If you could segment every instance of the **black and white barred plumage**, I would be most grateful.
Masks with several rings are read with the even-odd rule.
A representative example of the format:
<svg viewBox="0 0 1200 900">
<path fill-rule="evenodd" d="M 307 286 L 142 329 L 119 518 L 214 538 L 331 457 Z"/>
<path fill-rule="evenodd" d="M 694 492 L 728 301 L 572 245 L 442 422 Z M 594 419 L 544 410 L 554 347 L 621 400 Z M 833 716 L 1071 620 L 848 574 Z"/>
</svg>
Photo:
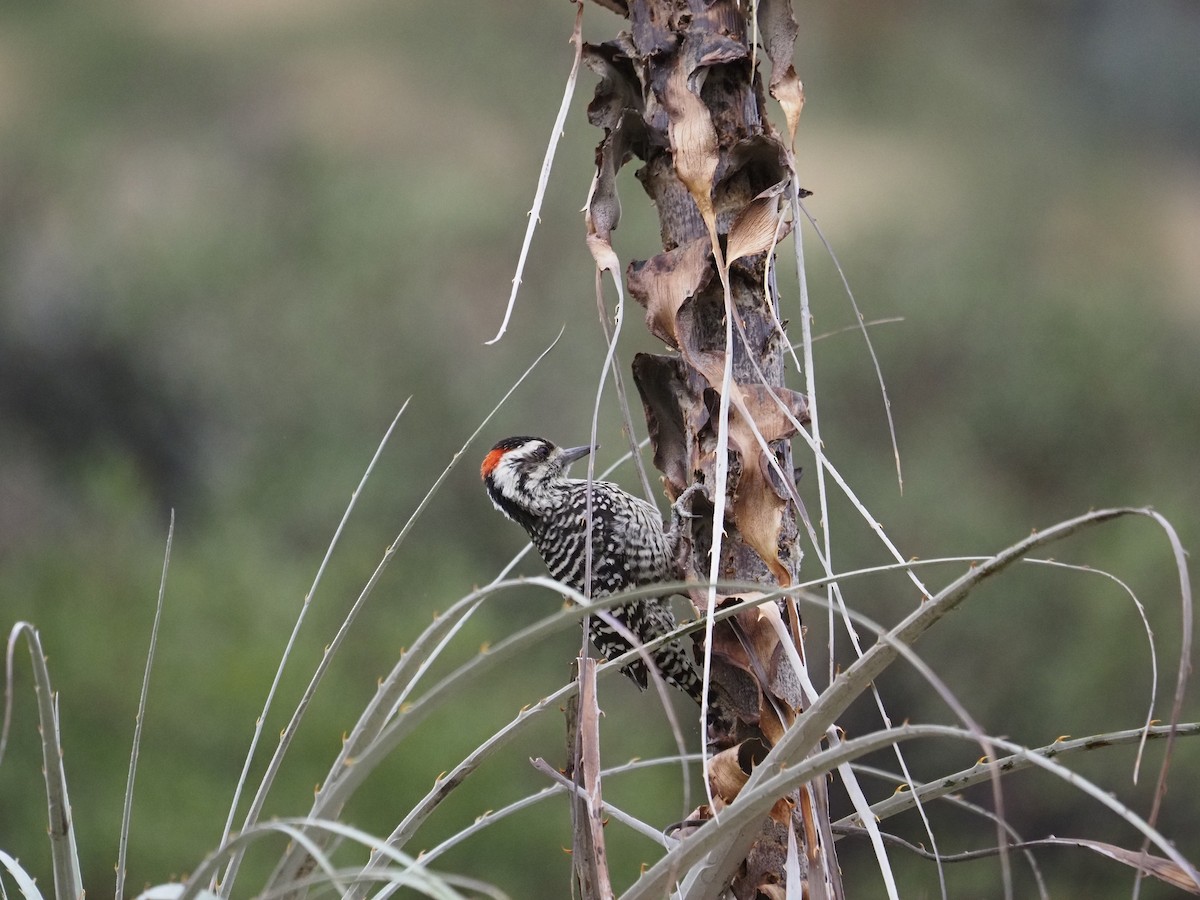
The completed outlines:
<svg viewBox="0 0 1200 900">
<path fill-rule="evenodd" d="M 501 440 L 484 459 L 480 472 L 495 507 L 525 529 L 552 577 L 586 595 L 587 480 L 565 477 L 565 467 L 590 453 L 591 447 L 563 449 L 541 438 L 520 436 Z M 597 599 L 639 586 L 676 580 L 675 553 L 683 518 L 677 505 L 670 530 L 665 530 L 659 509 L 608 482 L 592 481 L 592 529 L 591 598 Z M 609 614 L 643 644 L 673 629 L 677 622 L 665 598 L 638 599 L 609 608 Z M 649 652 L 661 676 L 700 702 L 701 682 L 683 641 L 676 640 Z M 589 637 L 603 656 L 612 658 L 631 649 L 629 641 L 597 616 L 591 616 Z M 645 661 L 639 657 L 622 670 L 644 689 L 648 678 Z"/>
</svg>

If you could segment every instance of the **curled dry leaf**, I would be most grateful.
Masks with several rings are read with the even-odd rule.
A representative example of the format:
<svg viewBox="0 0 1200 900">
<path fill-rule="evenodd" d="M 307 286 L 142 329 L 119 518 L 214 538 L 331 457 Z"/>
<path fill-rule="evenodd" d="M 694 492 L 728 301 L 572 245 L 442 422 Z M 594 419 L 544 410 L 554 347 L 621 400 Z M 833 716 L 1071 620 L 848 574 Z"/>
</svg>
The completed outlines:
<svg viewBox="0 0 1200 900">
<path fill-rule="evenodd" d="M 635 42 L 646 53 L 675 53 L 668 65 L 662 68 L 652 86 L 654 94 L 667 116 L 667 132 L 677 177 L 687 188 L 698 208 L 711 236 L 716 234 L 716 221 L 712 193 L 720 157 L 718 136 L 709 109 L 700 96 L 709 68 L 747 58 L 748 52 L 741 31 L 741 14 L 725 4 L 703 4 L 691 14 L 687 35 L 676 51 L 673 45 L 677 35 L 660 38 L 648 49 L 646 43 L 648 36 L 635 31 Z"/>
<path fill-rule="evenodd" d="M 789 438 L 797 432 L 792 420 L 802 424 L 808 421 L 807 403 L 803 395 L 785 388 L 772 389 L 762 385 L 735 385 L 734 415 L 730 417 L 730 449 L 740 454 L 742 465 L 732 504 L 732 516 L 747 543 L 761 556 L 782 587 L 792 583 L 789 569 L 781 554 L 779 539 L 781 525 L 791 493 L 779 480 L 754 432 L 752 422 L 767 444 Z"/>
<path fill-rule="evenodd" d="M 731 467 L 732 500 L 728 511 L 745 541 L 764 561 L 780 586 L 790 586 L 792 578 L 787 563 L 790 549 L 780 543 L 781 527 L 791 493 L 780 481 L 759 440 L 759 434 L 767 445 L 790 438 L 797 432 L 793 421 L 803 424 L 808 421 L 807 405 L 803 394 L 784 388 L 772 389 L 762 385 L 742 385 L 735 382 L 731 386 L 731 411 L 729 419 L 729 450 L 741 463 Z M 684 357 L 711 382 L 718 374 L 725 354 L 713 351 L 695 354 L 684 353 Z M 693 468 L 704 473 L 707 483 L 716 484 L 714 458 L 708 456 L 703 459 L 693 458 Z"/>
<path fill-rule="evenodd" d="M 630 266 L 627 276 L 630 294 L 646 309 L 646 321 L 648 330 L 669 346 L 681 350 L 677 329 L 677 322 L 681 306 L 707 286 L 715 273 L 711 260 L 711 243 L 708 237 L 702 237 L 642 262 L 635 261 Z"/>
<path fill-rule="evenodd" d="M 778 241 L 790 232 L 791 223 L 783 220 L 790 207 L 784 195 L 789 182 L 785 179 L 762 192 L 735 217 L 728 234 L 726 260 L 728 264 L 747 256 L 751 256 L 772 250 Z"/>
<path fill-rule="evenodd" d="M 740 745 L 725 749 L 711 758 L 707 771 L 713 798 L 717 805 L 718 812 L 734 800 L 749 778 L 750 771 L 742 768 L 738 762 Z"/>
<path fill-rule="evenodd" d="M 757 659 L 768 661 L 767 686 L 772 695 L 783 704 L 782 712 L 788 720 L 785 724 L 790 724 L 801 703 L 801 689 L 788 655 L 782 644 L 783 637 L 789 634 L 784 624 L 780 606 L 774 602 L 767 602 L 745 611 L 739 616 L 739 623 L 753 648 Z"/>
<path fill-rule="evenodd" d="M 759 0 L 757 11 L 760 34 L 772 65 L 772 72 L 769 84 L 770 94 L 780 103 L 786 118 L 789 136 L 789 144 L 793 146 L 800 116 L 804 105 L 803 86 L 792 63 L 798 29 L 790 0 Z"/>
<path fill-rule="evenodd" d="M 731 146 L 718 167 L 715 192 L 719 207 L 734 216 L 758 194 L 763 196 L 791 178 L 788 157 L 788 150 L 774 133 L 762 133 L 741 139 Z"/>
<path fill-rule="evenodd" d="M 779 102 L 784 111 L 789 133 L 789 144 L 794 147 L 795 138 L 799 120 L 805 101 L 803 85 L 793 66 L 789 65 L 782 79 L 777 83 L 773 83 L 770 89 L 771 95 Z"/>
<path fill-rule="evenodd" d="M 768 748 L 758 739 L 747 739 L 718 753 L 711 759 L 708 770 L 708 775 L 713 797 L 718 803 L 718 811 L 734 800 L 746 783 L 755 766 L 767 756 Z"/>
<path fill-rule="evenodd" d="M 593 232 L 589 224 L 588 233 L 585 240 L 588 248 L 598 269 L 615 273 L 620 269 L 619 259 L 613 249 L 609 240 Z"/>
<path fill-rule="evenodd" d="M 589 122 L 604 129 L 605 135 L 596 152 L 596 169 L 585 207 L 586 243 L 598 267 L 616 273 L 620 264 L 611 244 L 611 234 L 619 224 L 621 207 L 615 181 L 619 170 L 646 138 L 640 93 L 635 88 L 637 78 L 629 59 L 624 56 L 631 48 L 619 40 L 598 46 L 585 44 L 582 51 L 584 62 L 601 77 L 588 111 Z"/>
<path fill-rule="evenodd" d="M 709 110 L 697 95 L 689 89 L 685 58 L 681 53 L 677 58 L 660 99 L 668 117 L 668 135 L 673 154 L 675 171 L 679 179 L 687 188 L 709 228 L 710 234 L 715 234 L 715 221 L 711 193 L 718 160 L 718 141 Z"/>
<path fill-rule="evenodd" d="M 702 395 L 701 379 L 677 357 L 640 353 L 634 356 L 632 366 L 633 376 L 642 400 L 654 457 L 654 464 L 663 474 L 664 484 L 672 500 L 680 495 L 693 480 L 689 461 L 692 457 L 691 436 L 697 434 L 706 424 L 708 409 L 696 399 Z"/>
<path fill-rule="evenodd" d="M 743 720 L 755 723 L 769 745 L 773 745 L 795 718 L 801 704 L 801 692 L 798 678 L 792 669 L 786 649 L 781 643 L 781 635 L 786 635 L 777 603 L 772 601 L 739 611 L 731 620 L 731 627 L 714 632 L 712 653 L 715 666 L 718 660 L 723 667 L 743 673 L 736 683 L 752 683 L 755 687 L 754 708 L 750 708 L 745 690 L 738 698 L 738 714 Z M 752 593 L 723 599 L 720 605 L 746 600 L 762 599 L 764 595 Z"/>
<path fill-rule="evenodd" d="M 620 201 L 615 186 L 617 166 L 614 162 L 614 151 L 619 152 L 620 148 L 615 145 L 620 142 L 613 136 L 608 136 L 602 144 L 597 154 L 597 165 L 585 207 L 585 218 L 588 240 L 594 238 L 607 244 L 611 243 L 611 233 L 619 223 L 621 211 Z"/>
<path fill-rule="evenodd" d="M 611 234 L 619 223 L 621 211 L 619 196 L 616 189 L 616 176 L 625 152 L 626 131 L 619 127 L 608 135 L 597 150 L 597 165 L 585 208 L 586 243 L 598 267 L 616 273 L 619 267 L 619 263 L 611 245 Z"/>
<path fill-rule="evenodd" d="M 589 123 L 608 132 L 615 129 L 628 110 L 643 112 L 644 107 L 639 78 L 632 60 L 637 51 L 626 34 L 622 34 L 613 40 L 598 44 L 584 43 L 582 47 L 582 60 L 600 79 L 587 110 Z"/>
</svg>

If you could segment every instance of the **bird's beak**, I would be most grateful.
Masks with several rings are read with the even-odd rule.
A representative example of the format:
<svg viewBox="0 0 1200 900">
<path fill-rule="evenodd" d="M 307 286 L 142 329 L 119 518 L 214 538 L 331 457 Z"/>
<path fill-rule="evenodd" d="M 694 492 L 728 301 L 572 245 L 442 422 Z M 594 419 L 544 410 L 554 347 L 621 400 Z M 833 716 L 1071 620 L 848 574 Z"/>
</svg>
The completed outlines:
<svg viewBox="0 0 1200 900">
<path fill-rule="evenodd" d="M 588 445 L 563 450 L 560 456 L 559 461 L 564 467 L 577 460 L 586 456 L 592 452 L 594 448 Z"/>
</svg>

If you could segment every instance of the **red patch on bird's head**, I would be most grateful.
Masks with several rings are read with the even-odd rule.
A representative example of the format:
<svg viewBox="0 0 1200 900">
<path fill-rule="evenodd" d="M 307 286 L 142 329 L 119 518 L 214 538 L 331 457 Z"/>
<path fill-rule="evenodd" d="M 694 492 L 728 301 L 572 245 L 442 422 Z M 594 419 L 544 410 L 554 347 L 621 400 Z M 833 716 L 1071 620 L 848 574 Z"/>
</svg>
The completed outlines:
<svg viewBox="0 0 1200 900">
<path fill-rule="evenodd" d="M 483 460 L 480 471 L 481 478 L 485 479 L 492 473 L 507 451 L 507 448 L 498 447 L 491 450 Z"/>
</svg>

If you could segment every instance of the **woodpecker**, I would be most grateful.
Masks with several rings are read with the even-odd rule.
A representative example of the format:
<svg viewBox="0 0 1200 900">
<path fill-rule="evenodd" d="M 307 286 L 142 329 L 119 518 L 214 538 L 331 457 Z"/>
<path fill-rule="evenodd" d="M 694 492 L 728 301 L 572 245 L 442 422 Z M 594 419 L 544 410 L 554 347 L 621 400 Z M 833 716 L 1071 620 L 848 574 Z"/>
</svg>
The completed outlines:
<svg viewBox="0 0 1200 900">
<path fill-rule="evenodd" d="M 676 552 L 686 514 L 682 509 L 698 486 L 691 487 L 675 504 L 670 528 L 666 530 L 657 507 L 626 492 L 611 482 L 591 481 L 591 591 L 587 591 L 586 576 L 588 481 L 565 477 L 567 465 L 591 453 L 591 446 L 564 449 L 540 437 L 516 436 L 498 442 L 483 460 L 480 473 L 489 496 L 498 511 L 524 528 L 552 577 L 594 600 L 638 587 L 677 579 Z M 677 622 L 665 598 L 636 599 L 610 608 L 608 614 L 643 644 L 675 628 Z M 682 641 L 674 640 L 648 653 L 662 678 L 701 703 L 702 682 Z M 613 658 L 630 650 L 630 641 L 597 616 L 591 616 L 589 638 L 604 657 Z M 648 685 L 645 658 L 637 658 L 622 670 L 643 689 Z"/>
</svg>

